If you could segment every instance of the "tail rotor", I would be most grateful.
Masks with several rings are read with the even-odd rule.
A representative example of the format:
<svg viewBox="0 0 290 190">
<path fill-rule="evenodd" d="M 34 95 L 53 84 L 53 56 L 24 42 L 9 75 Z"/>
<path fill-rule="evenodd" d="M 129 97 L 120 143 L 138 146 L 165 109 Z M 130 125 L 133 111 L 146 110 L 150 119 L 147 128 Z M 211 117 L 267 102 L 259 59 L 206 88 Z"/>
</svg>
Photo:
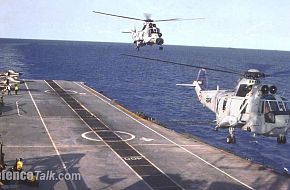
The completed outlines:
<svg viewBox="0 0 290 190">
<path fill-rule="evenodd" d="M 206 90 L 208 87 L 208 83 L 206 75 L 206 70 L 204 69 L 200 69 L 198 73 L 197 80 L 196 80 L 199 84 L 202 90 Z"/>
</svg>

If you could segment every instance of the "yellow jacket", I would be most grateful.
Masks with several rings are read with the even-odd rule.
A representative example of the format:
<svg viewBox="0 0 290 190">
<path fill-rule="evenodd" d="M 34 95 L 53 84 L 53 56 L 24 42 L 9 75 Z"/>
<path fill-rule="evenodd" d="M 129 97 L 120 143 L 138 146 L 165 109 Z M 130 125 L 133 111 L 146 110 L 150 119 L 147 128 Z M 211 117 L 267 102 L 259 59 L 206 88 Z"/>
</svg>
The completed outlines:
<svg viewBox="0 0 290 190">
<path fill-rule="evenodd" d="M 19 161 L 21 160 L 17 161 L 16 168 L 18 171 L 22 170 L 23 168 L 23 161 Z"/>
</svg>

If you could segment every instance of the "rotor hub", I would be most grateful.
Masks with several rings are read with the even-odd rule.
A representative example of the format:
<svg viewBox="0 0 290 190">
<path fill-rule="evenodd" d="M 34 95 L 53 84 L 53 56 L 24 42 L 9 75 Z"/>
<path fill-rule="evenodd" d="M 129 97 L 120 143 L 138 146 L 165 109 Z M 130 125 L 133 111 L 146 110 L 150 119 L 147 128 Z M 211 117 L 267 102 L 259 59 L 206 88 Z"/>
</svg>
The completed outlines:
<svg viewBox="0 0 290 190">
<path fill-rule="evenodd" d="M 151 19 L 150 19 L 143 20 L 147 23 L 150 23 L 155 22 Z"/>
<path fill-rule="evenodd" d="M 265 74 L 264 73 L 259 71 L 260 70 L 254 69 L 250 69 L 244 73 L 243 76 L 244 77 L 247 79 L 254 79 L 265 78 Z"/>
</svg>

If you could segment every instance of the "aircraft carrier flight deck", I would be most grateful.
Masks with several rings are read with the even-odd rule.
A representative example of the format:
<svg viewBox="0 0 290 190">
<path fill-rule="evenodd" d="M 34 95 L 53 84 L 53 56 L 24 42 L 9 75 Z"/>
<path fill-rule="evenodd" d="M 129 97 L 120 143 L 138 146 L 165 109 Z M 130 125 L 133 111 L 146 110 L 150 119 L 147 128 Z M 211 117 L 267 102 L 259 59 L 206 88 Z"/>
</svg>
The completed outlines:
<svg viewBox="0 0 290 190">
<path fill-rule="evenodd" d="M 12 90 L 12 95 L 4 95 L 4 104 L 1 108 L 0 125 L 1 140 L 3 144 L 3 150 L 7 167 L 13 166 L 16 158 L 24 158 L 24 171 L 39 171 L 44 172 L 51 171 L 57 174 L 80 174 L 81 178 L 77 180 L 38 180 L 39 184 L 35 187 L 20 183 L 4 184 L 0 188 L 5 189 L 67 189 L 78 190 L 92 189 L 103 190 L 107 189 L 148 190 L 152 189 L 161 190 L 190 189 L 196 190 L 203 189 L 211 190 L 254 189 L 290 189 L 290 178 L 283 175 L 222 150 L 218 149 L 194 139 L 185 136 L 143 119 L 132 113 L 108 98 L 80 82 L 45 80 L 25 80 L 16 96 Z"/>
</svg>

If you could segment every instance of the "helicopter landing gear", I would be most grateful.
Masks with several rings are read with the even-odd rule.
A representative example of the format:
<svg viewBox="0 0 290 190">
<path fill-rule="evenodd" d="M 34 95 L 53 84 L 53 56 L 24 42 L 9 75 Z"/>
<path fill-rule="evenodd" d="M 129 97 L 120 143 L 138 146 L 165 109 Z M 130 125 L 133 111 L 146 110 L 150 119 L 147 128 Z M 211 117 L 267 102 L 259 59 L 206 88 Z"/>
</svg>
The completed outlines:
<svg viewBox="0 0 290 190">
<path fill-rule="evenodd" d="M 229 135 L 227 137 L 226 141 L 229 145 L 231 143 L 235 144 L 236 143 L 236 139 L 233 133 L 234 131 L 234 127 L 229 127 Z"/>
<path fill-rule="evenodd" d="M 159 50 L 163 50 L 163 46 L 159 46 Z"/>
<path fill-rule="evenodd" d="M 235 136 L 228 135 L 226 141 L 229 145 L 231 143 L 235 144 L 236 143 L 236 139 Z"/>
<path fill-rule="evenodd" d="M 285 135 L 279 135 L 277 138 L 277 143 L 280 144 L 284 144 L 288 141 L 287 140 Z"/>
</svg>

